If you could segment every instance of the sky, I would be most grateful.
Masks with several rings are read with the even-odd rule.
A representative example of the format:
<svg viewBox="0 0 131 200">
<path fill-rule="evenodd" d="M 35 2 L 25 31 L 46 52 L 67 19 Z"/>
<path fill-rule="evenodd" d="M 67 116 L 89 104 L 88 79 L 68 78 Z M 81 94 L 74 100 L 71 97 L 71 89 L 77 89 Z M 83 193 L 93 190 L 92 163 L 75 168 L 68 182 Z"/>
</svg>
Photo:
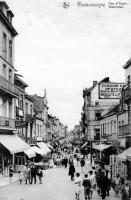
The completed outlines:
<svg viewBox="0 0 131 200">
<path fill-rule="evenodd" d="M 66 125 L 71 129 L 80 122 L 83 103 L 84 101 L 82 95 L 83 88 L 92 86 L 92 82 L 95 80 L 99 81 L 106 77 L 110 77 L 110 80 L 114 82 L 124 82 L 125 78 L 125 73 L 122 67 L 131 56 L 131 0 L 119 1 L 128 3 L 122 8 L 108 8 L 108 0 L 84 0 L 79 2 L 84 3 L 105 3 L 106 6 L 102 8 L 84 6 L 78 7 L 77 4 L 77 0 L 67 0 L 71 4 L 67 9 L 63 8 L 63 0 L 6 0 L 7 3 L 15 16 L 13 19 L 13 24 L 18 33 L 18 35 L 15 40 L 15 67 L 18 71 L 19 74 L 23 75 L 23 79 L 29 86 L 26 91 L 30 94 L 37 94 L 43 97 L 45 87 L 47 91 L 48 104 L 50 113 L 56 116 Z M 117 2 L 114 0 L 110 1 L 113 2 Z"/>
</svg>

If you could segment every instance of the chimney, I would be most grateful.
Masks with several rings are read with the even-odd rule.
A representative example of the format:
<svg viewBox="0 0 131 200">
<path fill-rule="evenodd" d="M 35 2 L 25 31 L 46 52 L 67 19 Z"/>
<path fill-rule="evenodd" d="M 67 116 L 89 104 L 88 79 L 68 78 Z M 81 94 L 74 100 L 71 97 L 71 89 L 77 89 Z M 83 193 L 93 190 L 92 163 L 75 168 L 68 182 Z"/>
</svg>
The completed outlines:
<svg viewBox="0 0 131 200">
<path fill-rule="evenodd" d="M 97 81 L 93 81 L 93 86 L 97 85 Z"/>
</svg>

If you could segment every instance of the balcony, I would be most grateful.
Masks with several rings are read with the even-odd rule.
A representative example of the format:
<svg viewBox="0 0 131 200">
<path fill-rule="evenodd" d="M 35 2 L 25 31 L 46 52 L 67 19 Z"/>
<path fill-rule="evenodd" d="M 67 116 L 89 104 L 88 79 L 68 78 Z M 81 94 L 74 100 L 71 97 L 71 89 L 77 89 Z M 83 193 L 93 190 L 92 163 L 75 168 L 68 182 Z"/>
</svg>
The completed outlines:
<svg viewBox="0 0 131 200">
<path fill-rule="evenodd" d="M 127 125 L 124 125 L 119 127 L 119 136 L 130 136 L 131 134 L 131 124 Z"/>
<path fill-rule="evenodd" d="M 6 93 L 10 94 L 11 96 L 15 97 L 19 95 L 19 93 L 16 87 L 14 86 L 16 85 L 14 85 L 10 82 L 1 76 L 0 77 L 0 90 L 1 90 Z"/>
<path fill-rule="evenodd" d="M 130 88 L 129 84 L 128 84 L 124 86 L 122 93 L 122 99 L 124 102 L 124 103 L 128 104 L 131 100 L 131 86 Z"/>
<path fill-rule="evenodd" d="M 8 118 L 0 116 L 0 130 L 2 127 L 2 131 L 4 128 L 9 129 L 14 129 L 15 127 L 15 120 L 13 119 Z"/>
</svg>

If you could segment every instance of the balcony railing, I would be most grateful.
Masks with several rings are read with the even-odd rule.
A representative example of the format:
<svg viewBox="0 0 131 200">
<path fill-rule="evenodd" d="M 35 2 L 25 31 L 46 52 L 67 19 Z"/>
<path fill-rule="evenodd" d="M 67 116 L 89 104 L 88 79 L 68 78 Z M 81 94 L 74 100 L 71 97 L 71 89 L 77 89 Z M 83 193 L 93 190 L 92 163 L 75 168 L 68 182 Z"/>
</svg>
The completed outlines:
<svg viewBox="0 0 131 200">
<path fill-rule="evenodd" d="M 18 89 L 14 86 L 16 85 L 14 85 L 10 82 L 1 76 L 0 77 L 0 89 L 1 89 L 13 95 L 14 96 L 18 96 L 19 94 Z"/>
<path fill-rule="evenodd" d="M 119 127 L 119 136 L 127 136 L 131 135 L 131 124 L 127 125 L 124 125 Z"/>
<path fill-rule="evenodd" d="M 1 127 L 4 128 L 10 128 L 14 129 L 15 127 L 15 120 L 13 119 L 8 118 L 0 116 L 0 129 Z"/>
</svg>

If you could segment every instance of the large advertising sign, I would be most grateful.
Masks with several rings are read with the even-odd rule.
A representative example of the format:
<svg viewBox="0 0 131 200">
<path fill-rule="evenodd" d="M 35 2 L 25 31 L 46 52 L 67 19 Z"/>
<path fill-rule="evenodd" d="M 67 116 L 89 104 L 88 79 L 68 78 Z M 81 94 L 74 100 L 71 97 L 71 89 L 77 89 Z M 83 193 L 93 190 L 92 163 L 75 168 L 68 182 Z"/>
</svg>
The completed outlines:
<svg viewBox="0 0 131 200">
<path fill-rule="evenodd" d="M 99 84 L 99 98 L 102 99 L 120 99 L 123 86 L 124 86 L 124 83 L 117 83 L 107 82 L 109 83 L 105 82 L 103 82 Z"/>
</svg>

